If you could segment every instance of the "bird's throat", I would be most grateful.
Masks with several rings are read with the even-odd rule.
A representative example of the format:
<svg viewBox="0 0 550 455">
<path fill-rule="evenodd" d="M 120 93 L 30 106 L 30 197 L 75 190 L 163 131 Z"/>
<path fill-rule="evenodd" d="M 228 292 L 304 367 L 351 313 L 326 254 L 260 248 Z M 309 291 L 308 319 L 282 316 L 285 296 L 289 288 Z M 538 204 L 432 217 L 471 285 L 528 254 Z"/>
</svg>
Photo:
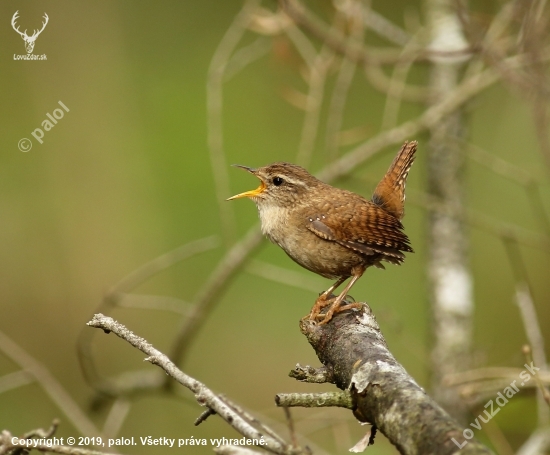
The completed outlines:
<svg viewBox="0 0 550 455">
<path fill-rule="evenodd" d="M 257 205 L 259 216 L 261 223 L 261 229 L 264 235 L 266 235 L 270 240 L 279 245 L 284 244 L 284 238 L 286 234 L 286 228 L 288 225 L 288 215 L 289 217 L 288 209 L 277 205 L 263 202 Z"/>
</svg>

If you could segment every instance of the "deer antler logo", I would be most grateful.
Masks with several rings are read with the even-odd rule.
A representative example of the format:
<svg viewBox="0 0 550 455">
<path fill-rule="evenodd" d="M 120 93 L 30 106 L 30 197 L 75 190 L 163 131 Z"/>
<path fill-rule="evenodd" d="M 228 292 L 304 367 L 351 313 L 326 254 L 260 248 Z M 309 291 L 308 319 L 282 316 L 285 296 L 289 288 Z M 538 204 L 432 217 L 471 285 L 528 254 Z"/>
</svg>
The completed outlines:
<svg viewBox="0 0 550 455">
<path fill-rule="evenodd" d="M 16 26 L 16 21 L 18 18 L 18 10 L 13 15 L 11 23 L 14 30 L 20 34 L 25 43 L 25 47 L 28 54 L 31 54 L 34 48 L 35 42 L 37 38 L 44 29 L 48 23 L 49 19 L 48 15 L 44 12 L 44 21 L 40 30 L 34 30 L 32 36 L 28 36 L 25 29 L 25 32 L 21 32 L 19 29 L 19 26 Z"/>
</svg>

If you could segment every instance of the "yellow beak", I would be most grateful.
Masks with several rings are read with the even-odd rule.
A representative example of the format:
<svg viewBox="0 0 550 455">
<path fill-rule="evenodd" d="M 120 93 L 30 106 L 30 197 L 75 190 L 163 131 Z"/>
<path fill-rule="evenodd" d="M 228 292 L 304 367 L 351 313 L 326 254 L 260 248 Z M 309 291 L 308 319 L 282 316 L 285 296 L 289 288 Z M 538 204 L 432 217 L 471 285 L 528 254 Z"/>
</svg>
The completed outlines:
<svg viewBox="0 0 550 455">
<path fill-rule="evenodd" d="M 233 165 L 233 166 L 241 168 L 254 175 L 259 178 L 261 182 L 259 187 L 254 190 L 244 192 L 231 197 L 227 199 L 228 201 L 245 197 L 254 197 L 260 194 L 265 190 L 266 186 L 264 182 L 255 174 L 254 169 L 241 165 Z"/>
</svg>

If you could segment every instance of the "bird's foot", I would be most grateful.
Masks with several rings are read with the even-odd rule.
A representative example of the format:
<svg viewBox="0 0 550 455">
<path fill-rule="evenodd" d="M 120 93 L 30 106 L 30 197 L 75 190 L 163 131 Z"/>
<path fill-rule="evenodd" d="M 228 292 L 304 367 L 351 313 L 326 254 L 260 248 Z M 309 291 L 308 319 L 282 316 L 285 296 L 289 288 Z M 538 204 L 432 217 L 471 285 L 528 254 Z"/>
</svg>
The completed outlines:
<svg viewBox="0 0 550 455">
<path fill-rule="evenodd" d="M 348 303 L 344 305 L 334 302 L 326 313 L 317 315 L 319 318 L 323 318 L 319 323 L 319 325 L 323 325 L 329 322 L 335 314 L 351 309 L 362 309 L 362 304 L 358 302 Z"/>
<path fill-rule="evenodd" d="M 311 310 L 309 314 L 302 318 L 303 320 L 308 319 L 313 321 L 317 320 L 322 310 L 326 307 L 330 305 L 334 301 L 336 297 L 331 297 L 325 292 L 320 294 Z"/>
<path fill-rule="evenodd" d="M 362 309 L 362 304 L 354 301 L 353 297 L 349 296 L 337 296 L 339 297 L 330 296 L 323 292 L 316 301 L 309 314 L 302 318 L 302 320 L 308 319 L 319 323 L 319 325 L 323 325 L 329 322 L 335 314 L 351 309 Z M 328 311 L 322 313 L 322 309 L 329 307 Z"/>
</svg>

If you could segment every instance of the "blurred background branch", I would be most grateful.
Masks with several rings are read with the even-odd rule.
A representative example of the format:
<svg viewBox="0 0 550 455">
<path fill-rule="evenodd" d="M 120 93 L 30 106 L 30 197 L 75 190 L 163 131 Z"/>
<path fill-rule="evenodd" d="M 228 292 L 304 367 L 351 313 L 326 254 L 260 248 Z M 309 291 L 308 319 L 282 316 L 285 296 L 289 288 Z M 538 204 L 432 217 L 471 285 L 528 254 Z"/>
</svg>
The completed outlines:
<svg viewBox="0 0 550 455">
<path fill-rule="evenodd" d="M 6 88 L 0 94 L 6 151 L 38 125 L 60 98 L 72 111 L 31 153 L 5 153 L 2 158 L 2 239 L 3 309 L 0 366 L 0 419 L 17 433 L 36 426 L 19 403 L 28 397 L 50 419 L 63 412 L 77 432 L 113 436 L 158 431 L 182 435 L 182 423 L 171 418 L 175 411 L 190 426 L 197 415 L 196 403 L 172 388 L 162 372 L 142 370 L 136 360 L 81 327 L 92 311 L 132 320 L 176 362 L 235 397 L 275 428 L 286 429 L 290 421 L 271 405 L 289 364 L 308 357 L 299 332 L 290 328 L 308 309 L 294 302 L 313 301 L 327 283 L 300 268 L 263 241 L 252 205 L 227 204 L 224 199 L 251 184 L 249 176 L 231 173 L 230 162 L 256 166 L 282 160 L 301 163 L 321 179 L 367 196 L 388 163 L 385 153 L 406 140 L 419 139 L 419 156 L 410 178 L 405 224 L 416 251 L 399 270 L 371 271 L 353 293 L 370 301 L 396 356 L 424 388 L 434 391 L 442 404 L 462 418 L 466 429 L 478 409 L 511 381 L 525 362 L 520 347 L 528 341 L 543 384 L 527 383 L 512 405 L 477 432 L 500 453 L 543 454 L 550 446 L 547 408 L 542 387 L 549 387 L 547 359 L 549 321 L 550 220 L 549 149 L 549 5 L 545 0 L 467 3 L 462 0 L 430 0 L 377 4 L 367 1 L 248 0 L 244 2 L 138 5 L 112 4 L 49 6 L 50 23 L 35 49 L 53 56 L 42 66 L 0 62 Z M 346 451 L 364 432 L 346 413 L 295 410 L 292 416 L 293 434 L 317 453 Z M 9 51 L 21 45 L 19 36 L 8 27 L 0 31 Z M 221 435 L 224 430 L 213 421 L 207 431 L 202 424 L 194 434 Z M 0 9 L 7 18 L 23 6 L 9 0 Z M 395 449 L 379 437 L 379 453 L 395 453 Z M 86 382 L 79 376 L 73 346 L 78 337 L 78 357 Z M 30 5 L 25 17 L 44 14 Z M 300 384 L 298 392 L 312 392 L 314 385 Z M 391 307 L 406 294 L 406 307 Z M 45 397 L 39 406 L 33 384 Z"/>
</svg>

